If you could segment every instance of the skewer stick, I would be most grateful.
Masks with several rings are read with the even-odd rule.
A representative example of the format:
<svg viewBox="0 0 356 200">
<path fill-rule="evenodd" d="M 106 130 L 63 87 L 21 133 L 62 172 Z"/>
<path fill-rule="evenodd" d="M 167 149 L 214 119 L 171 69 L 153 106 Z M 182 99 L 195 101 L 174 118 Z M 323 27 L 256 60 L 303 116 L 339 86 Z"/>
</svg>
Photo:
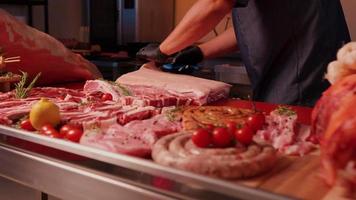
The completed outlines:
<svg viewBox="0 0 356 200">
<path fill-rule="evenodd" d="M 13 56 L 15 57 L 10 57 L 3 59 L 6 61 L 7 60 L 20 59 L 20 56 Z"/>
<path fill-rule="evenodd" d="M 16 62 L 20 62 L 22 60 L 17 59 L 19 60 L 5 60 L 4 63 L 11 63 Z"/>
</svg>

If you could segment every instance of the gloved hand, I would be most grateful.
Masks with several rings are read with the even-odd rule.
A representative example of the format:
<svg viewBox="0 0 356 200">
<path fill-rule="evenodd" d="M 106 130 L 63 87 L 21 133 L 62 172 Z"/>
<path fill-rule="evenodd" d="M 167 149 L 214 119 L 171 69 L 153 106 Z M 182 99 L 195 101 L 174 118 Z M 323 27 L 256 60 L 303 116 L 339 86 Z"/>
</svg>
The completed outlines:
<svg viewBox="0 0 356 200">
<path fill-rule="evenodd" d="M 197 65 L 200 62 L 204 59 L 204 57 L 203 53 L 199 47 L 197 46 L 190 46 L 177 53 L 172 57 L 171 62 L 172 63 L 165 64 L 162 66 L 162 70 L 174 73 L 189 74 L 199 69 Z"/>
<path fill-rule="evenodd" d="M 172 60 L 172 64 L 191 65 L 195 65 L 202 61 L 204 58 L 203 52 L 201 50 L 198 46 L 190 46 L 186 48 L 174 55 Z"/>
<path fill-rule="evenodd" d="M 137 58 L 150 61 L 153 61 L 159 65 L 170 62 L 168 59 L 170 58 L 169 56 L 161 52 L 159 48 L 159 44 L 157 43 L 151 43 L 139 50 L 136 55 Z"/>
</svg>

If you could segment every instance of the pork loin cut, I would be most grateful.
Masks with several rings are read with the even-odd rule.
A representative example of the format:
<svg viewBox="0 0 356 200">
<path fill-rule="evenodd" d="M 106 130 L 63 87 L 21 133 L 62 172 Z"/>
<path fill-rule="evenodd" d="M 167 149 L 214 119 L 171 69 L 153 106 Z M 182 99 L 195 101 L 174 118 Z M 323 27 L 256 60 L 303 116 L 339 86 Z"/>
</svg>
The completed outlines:
<svg viewBox="0 0 356 200">
<path fill-rule="evenodd" d="M 150 90 L 157 94 L 166 95 L 172 95 L 180 98 L 182 97 L 187 98 L 192 100 L 192 104 L 198 105 L 202 105 L 222 99 L 228 97 L 231 85 L 224 83 L 216 81 L 204 79 L 186 75 L 174 74 L 163 72 L 155 68 L 155 66 L 151 63 L 143 65 L 139 70 L 129 73 L 120 77 L 115 81 L 118 83 L 130 87 L 133 91 L 135 87 L 136 88 L 150 88 Z M 147 89 L 143 92 L 146 93 Z"/>
</svg>

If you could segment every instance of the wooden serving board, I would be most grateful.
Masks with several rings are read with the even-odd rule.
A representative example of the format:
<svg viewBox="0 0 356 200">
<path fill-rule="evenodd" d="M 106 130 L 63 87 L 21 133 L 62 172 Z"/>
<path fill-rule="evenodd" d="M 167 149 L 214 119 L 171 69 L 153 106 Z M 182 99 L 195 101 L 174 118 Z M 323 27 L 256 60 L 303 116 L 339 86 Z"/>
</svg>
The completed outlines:
<svg viewBox="0 0 356 200">
<path fill-rule="evenodd" d="M 320 163 L 318 152 L 302 157 L 290 156 L 281 156 L 276 165 L 270 172 L 264 175 L 254 178 L 236 182 L 244 185 L 269 191 L 280 194 L 302 199 L 309 199 L 313 200 L 322 199 L 328 191 L 329 189 L 323 182 L 319 176 Z"/>
<path fill-rule="evenodd" d="M 284 195 L 299 199 L 314 200 L 331 200 L 348 199 L 341 197 L 344 191 L 341 187 L 337 187 L 331 188 L 324 183 L 320 175 L 320 152 L 317 150 L 308 155 L 303 157 L 291 156 L 281 156 L 276 165 L 271 171 L 266 174 L 251 179 L 236 181 L 236 183 L 268 191 L 275 193 Z"/>
</svg>

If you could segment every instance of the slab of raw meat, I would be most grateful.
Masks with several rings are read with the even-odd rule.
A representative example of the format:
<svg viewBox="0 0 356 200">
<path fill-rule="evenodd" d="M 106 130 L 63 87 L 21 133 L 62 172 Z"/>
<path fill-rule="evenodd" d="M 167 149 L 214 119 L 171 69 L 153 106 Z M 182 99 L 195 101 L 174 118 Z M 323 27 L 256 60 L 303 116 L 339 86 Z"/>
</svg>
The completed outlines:
<svg viewBox="0 0 356 200">
<path fill-rule="evenodd" d="M 228 84 L 216 81 L 199 78 L 187 75 L 175 74 L 163 72 L 155 68 L 153 64 L 149 63 L 144 65 L 139 70 L 124 75 L 120 77 L 115 81 L 118 83 L 127 86 L 137 94 L 142 93 L 146 95 L 148 94 L 165 95 L 171 95 L 179 98 L 183 97 L 192 100 L 192 104 L 198 105 L 202 105 L 222 99 L 228 97 L 230 88 L 231 86 Z"/>
<path fill-rule="evenodd" d="M 39 31 L 19 21 L 4 10 L 0 9 L 0 45 L 3 49 L 8 57 L 15 56 L 21 56 L 21 62 L 17 63 L 8 63 L 6 67 L 8 71 L 15 73 L 19 73 L 19 69 L 28 73 L 31 80 L 37 73 L 41 72 L 42 76 L 38 80 L 37 85 L 46 85 L 63 83 L 68 82 L 76 82 L 99 78 L 102 76 L 95 66 L 86 60 L 81 56 L 70 51 L 61 43 L 49 35 Z"/>
</svg>

